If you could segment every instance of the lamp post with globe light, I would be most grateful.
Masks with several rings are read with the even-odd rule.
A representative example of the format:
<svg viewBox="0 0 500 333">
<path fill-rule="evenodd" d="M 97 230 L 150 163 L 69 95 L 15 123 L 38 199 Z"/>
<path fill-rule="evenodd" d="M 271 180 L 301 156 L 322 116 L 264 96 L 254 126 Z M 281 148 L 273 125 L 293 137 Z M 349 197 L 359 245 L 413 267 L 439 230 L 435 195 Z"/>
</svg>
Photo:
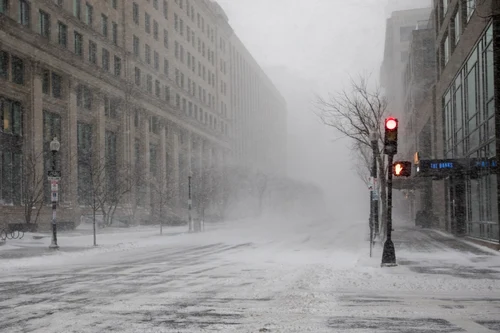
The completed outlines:
<svg viewBox="0 0 500 333">
<path fill-rule="evenodd" d="M 56 137 L 50 142 L 50 149 L 52 153 L 52 171 L 50 179 L 51 183 L 51 191 L 52 213 L 52 240 L 49 248 L 54 249 L 58 249 L 59 247 L 57 243 L 57 235 L 56 216 L 56 212 L 58 197 L 58 180 L 60 176 L 56 169 L 56 158 L 60 148 L 60 143 Z"/>
</svg>

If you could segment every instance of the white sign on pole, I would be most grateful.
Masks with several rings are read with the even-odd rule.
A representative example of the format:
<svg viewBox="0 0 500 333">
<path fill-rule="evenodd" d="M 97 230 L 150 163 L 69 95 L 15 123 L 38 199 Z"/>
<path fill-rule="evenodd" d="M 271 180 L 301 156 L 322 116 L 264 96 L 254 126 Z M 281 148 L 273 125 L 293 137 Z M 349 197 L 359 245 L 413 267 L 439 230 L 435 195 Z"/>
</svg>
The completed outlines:
<svg viewBox="0 0 500 333">
<path fill-rule="evenodd" d="M 58 193 L 57 191 L 53 191 L 52 194 L 52 202 L 58 202 Z"/>
<path fill-rule="evenodd" d="M 51 191 L 56 192 L 58 191 L 58 182 L 53 180 L 52 182 L 51 180 Z"/>
</svg>

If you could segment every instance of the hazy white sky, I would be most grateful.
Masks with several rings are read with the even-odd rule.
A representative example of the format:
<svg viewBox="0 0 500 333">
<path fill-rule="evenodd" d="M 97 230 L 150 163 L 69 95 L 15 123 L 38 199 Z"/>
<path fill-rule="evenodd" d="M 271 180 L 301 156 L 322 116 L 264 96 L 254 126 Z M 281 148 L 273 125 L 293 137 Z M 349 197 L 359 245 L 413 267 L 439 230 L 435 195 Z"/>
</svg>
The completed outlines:
<svg viewBox="0 0 500 333">
<path fill-rule="evenodd" d="M 349 141 L 345 139 L 333 142 L 340 135 L 320 124 L 311 109 L 310 101 L 315 92 L 320 93 L 342 89 L 350 77 L 363 73 L 371 73 L 373 79 L 377 82 L 383 54 L 386 16 L 389 11 L 387 1 L 391 2 L 391 10 L 398 6 L 413 6 L 417 2 L 424 5 L 430 0 L 217 0 L 226 12 L 232 27 L 260 65 L 271 74 L 276 75 L 276 67 L 286 68 L 287 72 L 277 83 L 288 103 L 289 115 L 289 175 L 322 184 L 327 191 L 328 201 L 339 218 L 368 218 L 368 190 L 353 171 L 351 154 L 348 149 Z"/>
<path fill-rule="evenodd" d="M 302 73 L 305 77 L 336 85 L 347 73 L 363 71 L 378 71 L 381 60 L 384 41 L 385 16 L 385 0 L 221 0 L 217 0 L 229 16 L 231 26 L 260 64 L 266 67 L 277 65 L 288 67 Z"/>
</svg>

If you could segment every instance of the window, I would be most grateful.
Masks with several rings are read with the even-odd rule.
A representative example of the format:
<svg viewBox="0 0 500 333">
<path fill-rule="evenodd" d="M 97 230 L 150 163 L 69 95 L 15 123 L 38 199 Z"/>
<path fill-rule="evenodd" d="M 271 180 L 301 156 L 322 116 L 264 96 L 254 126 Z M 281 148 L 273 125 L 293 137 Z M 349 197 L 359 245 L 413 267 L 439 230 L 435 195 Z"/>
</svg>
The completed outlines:
<svg viewBox="0 0 500 333">
<path fill-rule="evenodd" d="M 92 25 L 93 21 L 93 6 L 88 3 L 86 3 L 85 24 Z"/>
<path fill-rule="evenodd" d="M 81 19 L 81 0 L 73 0 L 73 15 L 79 19 Z"/>
<path fill-rule="evenodd" d="M 159 70 L 159 55 L 155 50 L 154 52 L 154 68 L 157 70 Z"/>
<path fill-rule="evenodd" d="M 92 106 L 92 93 L 90 89 L 87 86 L 83 85 L 79 85 L 77 89 L 77 106 L 79 107 L 83 107 L 84 109 L 91 110 Z"/>
<path fill-rule="evenodd" d="M 181 18 L 180 21 L 180 28 L 179 26 L 180 30 L 180 35 L 183 36 L 184 36 L 184 22 Z"/>
<path fill-rule="evenodd" d="M 476 6 L 476 0 L 466 0 L 466 4 L 467 20 L 468 21 L 471 17 L 475 10 Z"/>
<path fill-rule="evenodd" d="M 158 22 L 154 20 L 153 23 L 153 35 L 155 40 L 158 40 L 159 38 L 159 27 Z"/>
<path fill-rule="evenodd" d="M 121 58 L 120 58 L 116 56 L 114 58 L 114 75 L 120 77 L 121 75 Z"/>
<path fill-rule="evenodd" d="M 151 33 L 150 16 L 148 13 L 145 13 L 145 29 L 146 33 Z"/>
<path fill-rule="evenodd" d="M 50 24 L 51 26 L 50 19 L 50 15 L 44 11 L 40 10 L 39 13 L 39 17 L 40 35 L 44 37 L 50 39 Z"/>
<path fill-rule="evenodd" d="M 48 70 L 43 70 L 42 73 L 42 93 L 48 95 L 50 94 L 50 71 Z"/>
<path fill-rule="evenodd" d="M 159 7 L 158 0 L 153 0 L 153 6 L 157 11 Z"/>
<path fill-rule="evenodd" d="M 118 100 L 114 100 L 110 99 L 106 96 L 104 96 L 104 102 L 105 116 L 108 117 L 115 119 L 118 117 L 118 110 L 119 104 L 120 104 Z"/>
<path fill-rule="evenodd" d="M 174 14 L 174 27 L 175 31 L 177 31 L 178 33 L 179 29 L 179 22 L 178 15 L 176 14 Z"/>
<path fill-rule="evenodd" d="M 147 76 L 147 91 L 148 93 L 152 93 L 152 77 L 149 73 Z"/>
<path fill-rule="evenodd" d="M 180 103 L 181 105 L 180 99 L 180 95 L 178 94 L 176 94 L 176 108 L 180 109 Z"/>
<path fill-rule="evenodd" d="M 135 83 L 137 86 L 141 86 L 141 70 L 137 67 L 135 67 Z"/>
<path fill-rule="evenodd" d="M 52 96 L 55 98 L 61 98 L 62 96 L 62 77 L 59 75 L 53 72 L 52 75 L 51 79 L 52 87 Z"/>
<path fill-rule="evenodd" d="M 20 0 L 19 3 L 19 23 L 25 26 L 29 26 L 30 24 L 30 5 L 28 1 L 26 0 Z"/>
<path fill-rule="evenodd" d="M 133 50 L 134 54 L 136 57 L 140 57 L 140 42 L 138 37 L 134 35 L 133 38 Z"/>
<path fill-rule="evenodd" d="M 117 9 L 117 0 L 112 0 L 112 7 L 115 9 Z"/>
<path fill-rule="evenodd" d="M 165 96 L 165 100 L 168 102 L 170 102 L 171 97 L 170 94 L 170 88 L 169 86 L 165 86 L 164 88 Z"/>
<path fill-rule="evenodd" d="M 97 63 L 97 46 L 95 42 L 91 41 L 89 41 L 89 62 L 95 64 Z"/>
<path fill-rule="evenodd" d="M 165 76 L 167 76 L 168 78 L 169 72 L 169 63 L 167 59 L 165 57 L 164 62 L 164 72 Z"/>
<path fill-rule="evenodd" d="M 0 98 L 0 131 L 10 134 L 20 136 L 23 134 L 22 129 L 23 128 L 22 123 L 23 118 L 21 104 L 18 102 L 7 99 Z"/>
<path fill-rule="evenodd" d="M 138 4 L 134 2 L 133 5 L 133 19 L 134 23 L 139 24 L 139 8 Z"/>
<path fill-rule="evenodd" d="M 102 22 L 102 33 L 106 38 L 108 35 L 108 17 L 106 15 L 102 14 L 101 16 Z"/>
<path fill-rule="evenodd" d="M 109 51 L 103 48 L 102 51 L 102 67 L 105 71 L 109 71 L 110 54 Z"/>
<path fill-rule="evenodd" d="M 454 24 L 455 40 L 455 45 L 457 45 L 460 39 L 461 33 L 460 14 L 460 10 L 457 10 L 457 12 L 454 17 L 453 24 Z"/>
<path fill-rule="evenodd" d="M 151 49 L 149 45 L 147 43 L 145 46 L 145 59 L 147 64 L 151 64 Z"/>
<path fill-rule="evenodd" d="M 118 43 L 118 26 L 116 22 L 112 22 L 112 39 L 114 44 L 117 45 Z"/>
<path fill-rule="evenodd" d="M 75 31 L 74 34 L 74 44 L 75 54 L 78 56 L 82 57 L 83 55 L 83 36 L 79 33 Z"/>
<path fill-rule="evenodd" d="M 62 47 L 67 47 L 67 26 L 61 22 L 58 22 L 58 41 L 59 45 L 64 46 Z"/>
<path fill-rule="evenodd" d="M 168 48 L 169 41 L 168 38 L 168 32 L 165 28 L 164 30 L 164 47 L 167 48 Z"/>
<path fill-rule="evenodd" d="M 160 84 L 159 80 L 155 80 L 155 93 L 156 97 L 160 97 Z"/>
<path fill-rule="evenodd" d="M 450 54 L 449 41 L 449 37 L 447 36 L 444 41 L 443 48 L 444 65 L 446 65 L 448 63 Z"/>
<path fill-rule="evenodd" d="M 78 165 L 78 200 L 80 204 L 88 204 L 92 199 L 91 193 L 92 189 L 91 162 L 92 156 L 92 145 L 93 129 L 92 125 L 78 122 L 77 125 L 77 143 Z"/>
<path fill-rule="evenodd" d="M 15 56 L 12 56 L 11 60 L 12 72 L 12 81 L 17 84 L 21 84 L 20 85 L 24 84 L 24 64 L 23 60 Z"/>
<path fill-rule="evenodd" d="M 0 51 L 0 77 L 6 79 L 8 78 L 9 68 L 9 55 L 8 53 L 4 51 Z"/>
<path fill-rule="evenodd" d="M 8 0 L 0 0 L 0 13 L 5 13 L 8 7 Z"/>
<path fill-rule="evenodd" d="M 179 56 L 179 44 L 176 40 L 175 43 L 175 52 L 174 50 L 175 58 L 177 58 L 178 60 Z"/>
<path fill-rule="evenodd" d="M 166 0 L 164 0 L 163 3 L 163 14 L 166 20 L 167 18 L 168 20 L 168 4 Z"/>
</svg>

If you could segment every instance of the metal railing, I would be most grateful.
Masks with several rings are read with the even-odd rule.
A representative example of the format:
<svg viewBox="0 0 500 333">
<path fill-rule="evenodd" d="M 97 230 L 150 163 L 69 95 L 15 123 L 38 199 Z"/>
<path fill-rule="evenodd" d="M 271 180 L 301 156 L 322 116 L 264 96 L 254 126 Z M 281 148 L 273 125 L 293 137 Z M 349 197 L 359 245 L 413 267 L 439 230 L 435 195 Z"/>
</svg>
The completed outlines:
<svg viewBox="0 0 500 333">
<path fill-rule="evenodd" d="M 479 222 L 469 222 L 467 225 L 467 231 L 468 235 L 477 238 L 499 242 L 499 224 L 495 222 L 489 221 L 481 221 Z"/>
</svg>

